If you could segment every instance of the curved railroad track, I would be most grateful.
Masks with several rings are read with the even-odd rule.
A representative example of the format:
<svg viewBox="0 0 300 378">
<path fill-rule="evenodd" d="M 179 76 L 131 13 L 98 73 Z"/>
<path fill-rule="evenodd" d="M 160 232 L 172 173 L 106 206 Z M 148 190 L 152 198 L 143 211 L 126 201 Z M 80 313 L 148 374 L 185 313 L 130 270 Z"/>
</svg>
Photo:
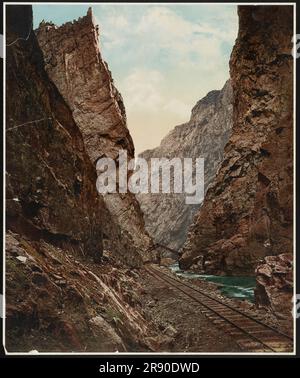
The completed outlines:
<svg viewBox="0 0 300 378">
<path fill-rule="evenodd" d="M 198 304 L 200 304 L 201 311 L 215 324 L 231 335 L 235 339 L 237 343 L 244 352 L 287 353 L 293 351 L 293 340 L 290 336 L 283 333 L 255 318 L 229 305 L 218 298 L 216 298 L 202 290 L 194 287 L 148 264 L 145 268 L 148 273 L 166 283 L 174 289 L 183 293 Z"/>
</svg>

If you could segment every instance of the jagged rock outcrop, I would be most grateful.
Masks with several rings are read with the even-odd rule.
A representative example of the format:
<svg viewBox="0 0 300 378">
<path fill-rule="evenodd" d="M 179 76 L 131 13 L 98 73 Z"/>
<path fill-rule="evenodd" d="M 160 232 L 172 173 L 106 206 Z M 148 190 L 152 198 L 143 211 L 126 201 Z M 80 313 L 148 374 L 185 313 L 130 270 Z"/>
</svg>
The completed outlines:
<svg viewBox="0 0 300 378">
<path fill-rule="evenodd" d="M 99 158 L 104 157 L 112 158 L 117 162 L 119 150 L 126 150 L 129 160 L 134 157 L 134 146 L 126 122 L 126 115 L 122 97 L 115 87 L 107 63 L 102 59 L 98 41 L 99 35 L 99 26 L 96 24 L 90 7 L 86 16 L 80 18 L 76 21 L 70 22 L 58 27 L 52 23 L 42 22 L 36 32 L 39 44 L 43 53 L 45 62 L 45 68 L 49 76 L 58 88 L 72 111 L 73 116 L 82 134 L 86 149 L 91 160 L 95 166 Z M 143 216 L 138 203 L 134 195 L 130 193 L 123 194 L 113 193 L 104 195 L 105 202 L 110 212 L 115 218 L 122 231 L 131 239 L 131 246 L 147 260 L 149 256 L 148 252 L 153 242 L 145 230 Z"/>
<path fill-rule="evenodd" d="M 70 109 L 44 70 L 43 56 L 32 29 L 32 8 L 26 5 L 7 5 L 6 10 L 6 165 L 6 337 L 5 347 L 9 352 L 34 351 L 81 351 L 156 350 L 163 340 L 153 326 L 145 318 L 138 300 L 141 288 L 138 283 L 139 271 L 122 265 L 120 261 L 128 255 L 130 266 L 141 264 L 130 249 L 132 243 L 119 228 L 107 208 L 103 199 L 96 191 L 96 172 L 86 151 L 81 133 L 74 120 Z M 107 250 L 103 252 L 103 243 Z"/>
<path fill-rule="evenodd" d="M 190 119 L 187 123 L 175 127 L 162 141 L 159 147 L 139 154 L 148 161 L 152 158 L 194 158 L 203 157 L 205 166 L 205 191 L 213 179 L 220 163 L 222 160 L 224 147 L 228 140 L 230 135 L 232 124 L 232 92 L 230 81 L 227 81 L 222 90 L 215 90 L 210 92 L 193 107 Z M 183 244 L 186 238 L 187 229 L 192 222 L 193 217 L 200 205 L 196 205 L 186 204 L 186 193 L 171 193 L 169 194 L 141 194 L 137 196 L 145 216 L 146 227 L 152 237 L 157 242 L 178 250 Z"/>
<path fill-rule="evenodd" d="M 45 60 L 45 68 L 50 78 L 56 85 L 72 111 L 74 118 L 82 133 L 87 151 L 93 163 L 96 163 L 97 159 L 103 155 L 116 159 L 120 148 L 126 149 L 130 157 L 134 157 L 134 149 L 133 142 L 126 124 L 126 113 L 121 95 L 115 87 L 107 63 L 103 61 L 99 46 L 99 27 L 95 21 L 90 7 L 86 16 L 80 18 L 76 21 L 66 23 L 59 27 L 50 22 L 42 22 L 35 32 Z"/>
<path fill-rule="evenodd" d="M 213 185 L 207 192 L 204 202 L 191 227 L 180 261 L 180 267 L 187 269 L 198 262 L 199 269 L 208 273 L 225 274 L 253 274 L 258 261 L 261 257 L 292 252 L 293 198 L 293 60 L 291 53 L 292 47 L 291 39 L 293 34 L 293 10 L 291 6 L 238 6 L 239 30 L 238 37 L 231 56 L 230 69 L 234 100 L 233 109 L 233 128 L 231 137 L 225 149 L 224 159 Z"/>
<path fill-rule="evenodd" d="M 292 320 L 292 309 L 293 287 L 293 254 L 281 254 L 277 256 L 268 256 L 256 267 L 256 278 L 255 301 L 258 306 L 272 311 L 278 318 Z"/>
</svg>

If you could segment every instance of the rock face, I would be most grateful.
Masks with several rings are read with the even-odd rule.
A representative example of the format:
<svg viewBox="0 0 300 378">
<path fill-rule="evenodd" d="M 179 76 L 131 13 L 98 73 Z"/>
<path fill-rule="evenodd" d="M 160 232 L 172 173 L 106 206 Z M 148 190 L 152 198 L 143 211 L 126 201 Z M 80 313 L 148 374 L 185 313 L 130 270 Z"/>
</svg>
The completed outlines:
<svg viewBox="0 0 300 378">
<path fill-rule="evenodd" d="M 138 282 L 139 272 L 131 267 L 141 263 L 132 247 L 132 242 L 116 224 L 103 199 L 96 191 L 96 172 L 86 151 L 81 133 L 74 120 L 70 109 L 44 70 L 43 56 L 33 31 L 25 40 L 32 26 L 32 6 L 18 5 L 8 5 L 6 15 L 7 46 L 6 53 L 6 261 L 6 349 L 11 352 L 36 350 L 41 351 L 89 351 L 156 350 L 162 341 L 154 327 L 145 318 L 138 299 L 141 293 Z M 129 268 L 119 262 L 128 259 Z"/>
<path fill-rule="evenodd" d="M 96 175 L 85 150 L 81 134 L 73 119 L 72 114 L 56 88 L 48 78 L 43 68 L 43 58 L 34 34 L 32 32 L 28 40 L 7 47 L 7 63 L 6 142 L 6 164 L 7 168 L 6 183 L 7 227 L 17 232 L 27 234 L 35 238 L 55 239 L 73 245 L 75 249 L 93 257 L 97 260 L 101 257 L 103 248 L 103 235 L 102 221 L 108 213 L 103 200 L 97 193 L 95 186 Z M 20 36 L 27 34 L 31 26 L 31 10 L 26 7 L 18 7 L 8 12 L 8 43 L 12 42 Z M 20 23 L 10 18 L 16 13 L 21 19 L 27 11 L 27 18 Z"/>
<path fill-rule="evenodd" d="M 292 320 L 292 308 L 293 286 L 293 254 L 281 254 L 277 256 L 269 256 L 265 257 L 263 262 L 258 265 L 256 269 L 256 280 L 257 282 L 255 292 L 255 300 L 258 306 L 271 310 L 278 318 Z"/>
<path fill-rule="evenodd" d="M 107 63 L 103 61 L 99 47 L 99 27 L 95 23 L 91 8 L 89 8 L 87 15 L 73 22 L 69 22 L 59 27 L 51 23 L 42 22 L 36 32 L 38 41 L 44 56 L 46 71 L 59 90 L 72 111 L 73 116 L 83 136 L 85 146 L 92 163 L 96 166 L 97 160 L 102 157 L 108 157 L 117 161 L 119 150 L 126 150 L 129 160 L 134 157 L 134 146 L 126 124 L 126 116 L 122 97 L 115 87 Z M 145 230 L 143 216 L 138 203 L 134 195 L 130 193 L 122 194 L 115 193 L 104 195 L 105 202 L 110 212 L 116 219 L 123 233 L 131 239 L 132 248 L 136 248 L 138 254 L 141 250 L 142 258 L 146 259 L 150 256 L 145 252 L 151 248 L 152 241 Z"/>
<path fill-rule="evenodd" d="M 126 124 L 126 116 L 122 98 L 120 94 L 115 87 L 107 63 L 103 61 L 99 47 L 99 28 L 95 23 L 91 8 L 89 8 L 87 15 L 73 22 L 69 22 L 59 27 L 51 23 L 42 22 L 36 32 L 37 38 L 45 59 L 45 68 L 50 78 L 57 86 L 60 92 L 71 109 L 75 120 L 82 133 L 87 151 L 94 165 L 98 158 L 105 154 L 108 157 L 117 158 L 119 148 L 127 149 L 129 157 L 134 157 L 134 146 Z"/>
<path fill-rule="evenodd" d="M 227 81 L 222 90 L 215 90 L 210 92 L 193 107 L 189 122 L 175 127 L 162 141 L 159 147 L 144 152 L 139 156 L 145 158 L 148 162 L 152 158 L 194 158 L 203 157 L 205 166 L 205 191 L 211 183 L 222 160 L 224 147 L 228 140 L 230 135 L 232 124 L 232 92 L 230 81 Z M 187 229 L 192 222 L 193 217 L 200 205 L 192 205 L 185 202 L 186 194 L 182 193 L 178 194 L 173 192 L 169 194 L 141 194 L 137 196 L 145 216 L 146 227 L 150 234 L 156 242 L 178 250 L 183 244 L 186 238 Z"/>
<path fill-rule="evenodd" d="M 226 147 L 223 162 L 212 187 L 208 190 L 202 207 L 196 216 L 183 249 L 179 265 L 185 269 L 197 264 L 199 270 L 215 274 L 253 274 L 259 259 L 267 255 L 275 255 L 292 252 L 293 200 L 293 61 L 291 53 L 292 46 L 291 41 L 293 30 L 293 11 L 291 6 L 238 6 L 239 30 L 238 37 L 231 56 L 230 69 L 234 100 L 233 107 L 233 125 L 232 134 Z"/>
</svg>

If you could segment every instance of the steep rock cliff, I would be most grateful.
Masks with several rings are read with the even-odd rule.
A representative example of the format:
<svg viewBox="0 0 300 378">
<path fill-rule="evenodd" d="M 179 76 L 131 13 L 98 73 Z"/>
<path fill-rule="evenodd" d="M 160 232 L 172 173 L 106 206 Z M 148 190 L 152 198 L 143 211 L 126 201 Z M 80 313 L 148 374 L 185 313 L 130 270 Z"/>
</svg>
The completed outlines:
<svg viewBox="0 0 300 378">
<path fill-rule="evenodd" d="M 187 123 L 175 127 L 162 141 L 159 147 L 152 150 L 147 150 L 139 155 L 148 161 L 152 158 L 193 158 L 204 157 L 205 167 L 205 191 L 213 179 L 220 163 L 222 160 L 224 147 L 229 138 L 232 125 L 232 92 L 230 81 L 227 81 L 222 90 L 215 90 L 210 92 L 193 107 L 190 119 Z M 193 217 L 200 205 L 192 205 L 185 202 L 186 194 L 169 193 L 171 194 L 141 194 L 137 196 L 145 216 L 146 227 L 150 234 L 156 242 L 178 250 L 184 243 L 188 227 L 192 222 Z"/>
<path fill-rule="evenodd" d="M 31 32 L 27 41 L 15 41 L 18 37 L 27 35 L 31 27 L 32 18 L 29 7 L 13 8 L 8 6 L 7 33 L 6 108 L 6 192 L 7 226 L 13 230 L 37 238 L 55 239 L 72 244 L 84 254 L 92 255 L 98 261 L 103 252 L 102 221 L 108 214 L 103 199 L 97 193 L 95 185 L 96 175 L 85 150 L 81 134 L 73 119 L 72 114 L 56 88 L 48 78 L 43 68 L 43 58 L 34 34 Z M 15 13 L 20 17 L 13 21 Z"/>
<path fill-rule="evenodd" d="M 59 90 L 72 111 L 73 116 L 83 136 L 85 146 L 92 163 L 96 166 L 97 160 L 102 157 L 109 157 L 117 161 L 119 150 L 126 150 L 129 160 L 134 157 L 134 146 L 126 122 L 126 115 L 122 97 L 115 87 L 107 64 L 102 58 L 99 46 L 99 26 L 96 24 L 90 7 L 86 15 L 73 22 L 69 22 L 59 27 L 51 23 L 42 22 L 36 32 L 39 44 L 44 56 L 46 71 Z M 145 259 L 149 257 L 147 253 L 153 242 L 145 230 L 143 216 L 138 203 L 134 195 L 130 193 L 122 194 L 115 193 L 104 195 L 105 203 L 121 229 L 131 240 L 132 247 Z"/>
<path fill-rule="evenodd" d="M 233 107 L 233 128 L 231 137 L 225 148 L 224 159 L 213 185 L 207 192 L 204 202 L 191 227 L 180 261 L 180 266 L 186 269 L 197 263 L 200 270 L 210 273 L 223 274 L 253 274 L 259 258 L 266 256 L 292 252 L 293 166 L 293 61 L 291 53 L 292 46 L 291 41 L 293 30 L 293 10 L 291 6 L 238 6 L 239 30 L 238 37 L 231 56 L 230 69 L 234 100 Z"/>
<path fill-rule="evenodd" d="M 42 351 L 87 351 L 156 350 L 162 341 L 155 329 L 144 316 L 139 300 L 141 288 L 138 282 L 139 272 L 120 263 L 121 255 L 132 265 L 136 255 L 131 252 L 131 242 L 115 223 L 102 198 L 96 191 L 96 172 L 85 149 L 81 133 L 74 120 L 70 109 L 45 71 L 42 53 L 32 29 L 32 6 L 18 5 L 7 5 L 6 18 L 7 23 L 6 58 L 6 256 L 6 331 L 5 346 L 8 351 L 15 352 L 35 350 Z"/>
</svg>

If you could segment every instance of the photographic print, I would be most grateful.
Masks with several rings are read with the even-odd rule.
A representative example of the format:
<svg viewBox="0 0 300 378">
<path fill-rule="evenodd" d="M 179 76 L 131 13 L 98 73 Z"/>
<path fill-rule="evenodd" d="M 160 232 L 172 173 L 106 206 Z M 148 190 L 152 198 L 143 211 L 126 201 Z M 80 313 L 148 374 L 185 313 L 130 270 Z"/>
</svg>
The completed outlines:
<svg viewBox="0 0 300 378">
<path fill-rule="evenodd" d="M 295 4 L 170 3 L 5 3 L 4 8 L 4 211 L 4 252 L 3 343 L 6 354 L 154 354 L 291 355 L 295 354 L 295 192 L 295 72 L 297 53 L 295 33 Z M 131 374 L 131 369 L 106 363 L 98 371 Z"/>
</svg>

